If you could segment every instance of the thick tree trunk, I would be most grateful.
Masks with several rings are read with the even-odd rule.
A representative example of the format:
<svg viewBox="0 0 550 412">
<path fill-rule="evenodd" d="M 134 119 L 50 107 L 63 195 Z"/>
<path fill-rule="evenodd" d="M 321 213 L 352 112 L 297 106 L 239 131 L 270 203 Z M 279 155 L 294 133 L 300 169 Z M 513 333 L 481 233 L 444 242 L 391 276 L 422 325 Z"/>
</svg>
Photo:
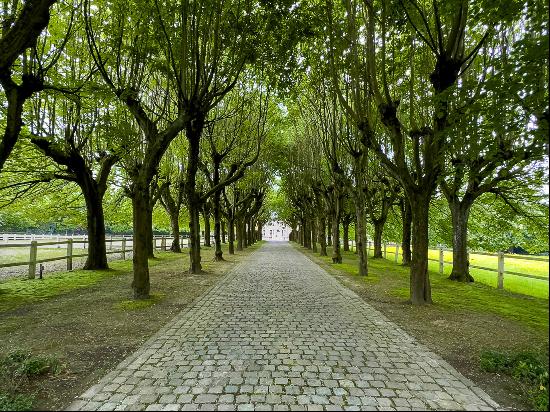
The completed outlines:
<svg viewBox="0 0 550 412">
<path fill-rule="evenodd" d="M 143 188 L 138 187 L 133 194 L 132 200 L 133 212 L 133 274 L 134 276 L 132 284 L 135 299 L 149 299 L 150 285 L 148 263 L 148 251 L 149 229 L 145 223 L 147 219 L 149 204 L 149 191 L 145 184 Z"/>
<path fill-rule="evenodd" d="M 226 225 L 225 220 L 221 220 L 221 237 L 222 243 L 226 244 Z"/>
<path fill-rule="evenodd" d="M 402 265 L 407 266 L 411 265 L 411 236 L 412 214 L 409 200 L 406 196 L 403 200 L 402 209 L 402 245 L 401 243 L 402 251 Z"/>
<path fill-rule="evenodd" d="M 340 214 L 340 202 L 338 198 L 335 202 L 335 206 L 334 213 L 332 217 L 332 240 L 333 244 L 332 251 L 332 263 L 342 263 L 342 258 L 340 248 L 339 228 Z"/>
<path fill-rule="evenodd" d="M 467 228 L 471 204 L 464 201 L 460 202 L 457 200 L 450 205 L 453 227 L 453 267 L 449 279 L 464 282 L 473 282 L 474 280 L 469 271 L 469 265 L 467 247 Z"/>
<path fill-rule="evenodd" d="M 91 181 L 85 188 L 81 186 L 85 198 L 87 213 L 88 250 L 88 255 L 83 269 L 87 270 L 108 269 L 106 250 L 104 215 L 102 203 L 102 197 L 95 188 L 90 187 L 94 185 Z"/>
<path fill-rule="evenodd" d="M 234 229 L 235 224 L 234 219 L 229 219 L 228 222 L 228 251 L 230 255 L 234 255 L 235 253 L 235 249 L 234 245 L 235 241 L 235 227 Z"/>
<path fill-rule="evenodd" d="M 331 222 L 327 222 L 327 246 L 332 246 L 332 229 Z"/>
<path fill-rule="evenodd" d="M 358 236 L 357 229 L 357 225 L 355 225 L 355 232 L 354 237 L 355 245 L 356 245 L 354 250 L 354 254 L 358 254 L 357 248 Z"/>
<path fill-rule="evenodd" d="M 374 230 L 374 258 L 381 258 L 383 257 L 382 252 L 382 237 L 384 224 L 384 220 L 379 219 L 381 220 L 376 219 L 378 220 L 373 220 Z"/>
<path fill-rule="evenodd" d="M 171 223 L 171 227 L 173 239 L 170 249 L 173 252 L 177 253 L 181 253 L 180 239 L 179 216 L 174 214 L 170 216 Z"/>
<path fill-rule="evenodd" d="M 154 258 L 154 250 L 153 239 L 154 239 L 152 219 L 153 207 L 154 205 L 149 204 L 147 208 L 147 212 L 146 217 L 145 224 L 147 231 L 147 253 L 149 258 Z"/>
<path fill-rule="evenodd" d="M 186 135 L 189 144 L 187 165 L 186 180 L 184 185 L 190 222 L 189 226 L 190 234 L 188 242 L 190 259 L 189 273 L 200 273 L 202 269 L 200 251 L 200 220 L 199 220 L 201 205 L 201 201 L 199 195 L 196 190 L 196 179 L 199 163 L 200 140 L 204 124 L 204 117 L 199 114 L 186 125 Z"/>
<path fill-rule="evenodd" d="M 320 252 L 320 256 L 327 256 L 327 252 L 326 229 L 326 219 L 323 214 L 323 216 L 319 219 L 319 226 L 320 230 L 319 234 Z"/>
<path fill-rule="evenodd" d="M 412 232 L 412 258 L 410 274 L 410 293 L 412 305 L 432 304 L 431 289 L 427 268 L 428 266 L 428 224 L 430 196 L 423 194 L 416 194 L 410 197 L 411 201 L 412 221 L 413 225 Z"/>
<path fill-rule="evenodd" d="M 189 226 L 190 232 L 188 241 L 190 246 L 189 248 L 190 262 L 189 273 L 196 274 L 201 272 L 202 268 L 201 262 L 200 245 L 200 205 L 194 202 L 190 202 L 189 213 Z"/>
<path fill-rule="evenodd" d="M 343 227 L 343 251 L 345 251 L 349 252 L 349 223 L 347 220 L 342 223 Z"/>
<path fill-rule="evenodd" d="M 359 275 L 364 276 L 368 276 L 368 256 L 366 248 L 366 215 L 363 202 L 359 202 L 360 204 L 356 205 L 356 252 L 358 256 Z"/>
</svg>

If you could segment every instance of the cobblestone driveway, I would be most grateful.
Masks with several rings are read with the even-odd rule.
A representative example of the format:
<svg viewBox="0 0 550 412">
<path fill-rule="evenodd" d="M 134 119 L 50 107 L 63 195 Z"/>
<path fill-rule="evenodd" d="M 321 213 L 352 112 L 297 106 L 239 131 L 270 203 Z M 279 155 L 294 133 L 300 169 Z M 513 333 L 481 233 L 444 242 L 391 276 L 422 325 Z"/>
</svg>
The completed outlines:
<svg viewBox="0 0 550 412">
<path fill-rule="evenodd" d="M 461 409 L 488 410 L 499 407 L 488 395 L 435 354 L 417 342 L 352 292 L 342 286 L 321 268 L 285 242 L 267 244 L 234 269 L 190 308 L 182 312 L 137 351 L 72 404 L 69 409 L 100 410 L 359 410 Z"/>
</svg>

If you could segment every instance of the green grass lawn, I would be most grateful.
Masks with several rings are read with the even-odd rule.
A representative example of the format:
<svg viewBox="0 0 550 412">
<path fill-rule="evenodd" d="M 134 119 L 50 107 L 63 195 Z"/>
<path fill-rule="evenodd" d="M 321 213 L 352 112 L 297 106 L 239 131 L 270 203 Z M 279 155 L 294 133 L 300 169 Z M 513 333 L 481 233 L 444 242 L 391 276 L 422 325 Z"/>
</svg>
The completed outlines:
<svg viewBox="0 0 550 412">
<path fill-rule="evenodd" d="M 429 269 L 434 304 L 451 309 L 464 309 L 466 304 L 467 309 L 480 312 L 490 312 L 519 322 L 527 326 L 548 331 L 549 303 L 547 299 L 519 295 L 487 286 L 481 282 L 466 284 L 448 280 L 446 275 L 441 275 L 437 272 L 438 262 L 433 262 Z M 381 277 L 391 277 L 391 286 L 389 293 L 406 300 L 409 296 L 409 267 L 404 267 L 394 262 L 393 255 L 388 255 L 388 259 L 369 259 L 369 276 L 365 278 L 365 282 L 378 282 Z M 342 252 L 343 260 L 342 265 L 332 265 L 336 268 L 352 275 L 358 275 L 357 262 L 357 256 L 352 252 Z M 330 250 L 326 250 L 330 256 L 320 258 L 326 262 L 331 264 Z"/>
<path fill-rule="evenodd" d="M 549 295 L 549 264 L 548 259 L 541 257 L 539 261 L 519 259 L 513 255 L 505 255 L 504 264 L 505 271 L 511 271 L 539 277 L 543 279 L 535 279 L 504 273 L 504 289 L 513 292 L 535 297 L 548 299 Z M 488 271 L 471 267 L 470 272 L 476 282 L 491 286 L 497 288 L 497 272 Z M 472 265 L 485 267 L 497 270 L 497 256 L 490 256 L 475 254 L 470 254 L 470 264 Z M 438 273 L 439 271 L 439 250 L 433 249 L 429 249 L 429 258 L 438 261 L 429 261 L 429 270 Z M 395 260 L 395 246 L 387 246 L 387 259 L 393 263 Z M 444 263 L 444 276 L 449 276 L 452 270 L 452 263 Z M 444 262 L 452 262 L 453 257 L 451 251 L 444 251 Z M 402 251 L 400 248 L 398 261 L 401 262 Z M 369 256 L 373 254 L 372 248 L 369 252 Z"/>
</svg>

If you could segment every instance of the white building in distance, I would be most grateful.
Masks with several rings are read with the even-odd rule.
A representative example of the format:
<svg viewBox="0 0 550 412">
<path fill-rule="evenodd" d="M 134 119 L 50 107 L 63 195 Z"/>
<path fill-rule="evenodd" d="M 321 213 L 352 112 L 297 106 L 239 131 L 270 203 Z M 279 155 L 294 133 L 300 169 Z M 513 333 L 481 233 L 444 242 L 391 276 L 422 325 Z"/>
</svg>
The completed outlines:
<svg viewBox="0 0 550 412">
<path fill-rule="evenodd" d="M 268 222 L 263 226 L 262 231 L 262 239 L 265 240 L 288 241 L 290 232 L 291 232 L 291 228 L 282 221 L 277 221 L 273 220 Z"/>
</svg>

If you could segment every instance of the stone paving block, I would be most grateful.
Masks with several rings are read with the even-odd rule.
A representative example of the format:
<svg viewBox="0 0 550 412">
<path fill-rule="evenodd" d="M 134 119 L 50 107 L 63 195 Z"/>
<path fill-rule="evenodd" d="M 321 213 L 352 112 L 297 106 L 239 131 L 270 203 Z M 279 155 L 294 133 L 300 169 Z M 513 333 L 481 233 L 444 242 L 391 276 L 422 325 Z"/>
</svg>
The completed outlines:
<svg viewBox="0 0 550 412">
<path fill-rule="evenodd" d="M 310 260 L 286 243 L 269 243 L 248 257 L 194 303 L 179 314 L 139 349 L 68 406 L 69 410 L 393 410 L 458 410 L 492 410 L 499 407 L 488 395 L 435 354 L 419 343 Z"/>
</svg>

